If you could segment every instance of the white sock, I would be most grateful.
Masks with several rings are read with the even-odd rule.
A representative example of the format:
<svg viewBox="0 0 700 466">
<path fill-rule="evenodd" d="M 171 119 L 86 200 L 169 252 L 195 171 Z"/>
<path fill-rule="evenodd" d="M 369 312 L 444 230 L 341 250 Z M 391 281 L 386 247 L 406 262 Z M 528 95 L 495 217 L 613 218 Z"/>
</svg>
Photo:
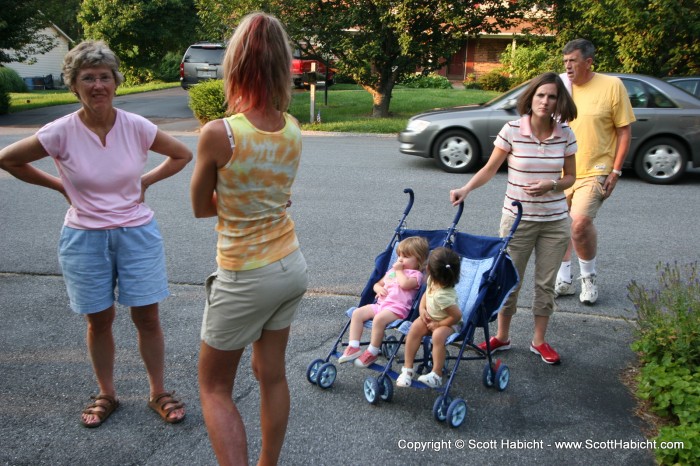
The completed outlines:
<svg viewBox="0 0 700 466">
<path fill-rule="evenodd" d="M 360 344 L 359 340 L 350 340 L 348 345 L 351 347 L 355 348 L 359 348 Z"/>
<path fill-rule="evenodd" d="M 586 261 L 579 258 L 579 262 L 581 274 L 582 277 L 586 277 L 597 274 L 595 268 L 596 259 L 595 257 L 590 260 Z"/>
<path fill-rule="evenodd" d="M 568 283 L 572 283 L 571 262 L 570 260 L 568 261 L 564 261 L 562 262 L 558 272 L 557 278 Z"/>
<path fill-rule="evenodd" d="M 378 348 L 370 344 L 367 350 L 374 356 L 378 355 L 380 351 L 380 348 Z"/>
</svg>

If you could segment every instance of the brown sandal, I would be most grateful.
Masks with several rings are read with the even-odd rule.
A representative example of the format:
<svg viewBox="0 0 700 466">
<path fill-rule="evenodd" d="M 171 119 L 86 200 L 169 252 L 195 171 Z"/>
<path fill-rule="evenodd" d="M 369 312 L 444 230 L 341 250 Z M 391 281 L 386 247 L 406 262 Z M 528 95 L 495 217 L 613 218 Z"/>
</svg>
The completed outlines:
<svg viewBox="0 0 700 466">
<path fill-rule="evenodd" d="M 176 392 L 166 392 L 156 395 L 148 402 L 148 406 L 162 417 L 163 420 L 168 423 L 175 424 L 184 420 L 185 416 L 184 414 L 181 418 L 174 419 L 169 417 L 170 413 L 177 409 L 184 408 L 184 403 L 179 400 L 174 396 Z M 171 405 L 166 410 L 165 406 L 169 404 Z"/>
<path fill-rule="evenodd" d="M 101 426 L 104 421 L 119 407 L 119 402 L 115 397 L 108 395 L 99 395 L 90 397 L 95 401 L 83 410 L 82 414 L 93 415 L 97 416 L 99 418 L 99 422 L 92 424 L 87 423 L 81 416 L 81 421 L 82 425 L 88 428 L 95 428 Z M 97 403 L 102 399 L 107 403 Z"/>
</svg>

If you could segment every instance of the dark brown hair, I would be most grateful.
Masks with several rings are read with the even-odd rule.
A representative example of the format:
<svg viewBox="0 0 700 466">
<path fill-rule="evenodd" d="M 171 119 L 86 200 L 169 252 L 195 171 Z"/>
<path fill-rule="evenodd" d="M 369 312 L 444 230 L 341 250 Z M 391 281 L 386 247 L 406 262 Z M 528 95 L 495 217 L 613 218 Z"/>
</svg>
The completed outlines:
<svg viewBox="0 0 700 466">
<path fill-rule="evenodd" d="M 428 273 L 432 281 L 442 288 L 450 288 L 455 286 L 459 280 L 460 276 L 460 266 L 461 262 L 460 257 L 457 253 L 450 249 L 443 247 L 438 247 L 431 252 L 428 261 Z"/>
<path fill-rule="evenodd" d="M 560 77 L 555 73 L 551 72 L 547 72 L 532 79 L 526 90 L 517 98 L 517 110 L 522 115 L 530 114 L 532 107 L 532 100 L 540 86 L 547 84 L 555 84 L 557 89 L 557 101 L 554 113 L 553 118 L 563 122 L 574 120 L 577 116 L 577 110 L 573 100 Z"/>
</svg>

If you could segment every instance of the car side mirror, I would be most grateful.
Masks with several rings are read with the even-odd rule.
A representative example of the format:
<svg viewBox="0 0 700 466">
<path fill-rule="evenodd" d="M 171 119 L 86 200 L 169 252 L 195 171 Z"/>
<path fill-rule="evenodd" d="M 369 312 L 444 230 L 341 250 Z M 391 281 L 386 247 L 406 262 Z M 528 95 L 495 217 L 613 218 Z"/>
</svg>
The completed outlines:
<svg viewBox="0 0 700 466">
<path fill-rule="evenodd" d="M 517 99 L 513 98 L 507 100 L 502 107 L 504 111 L 505 110 L 512 110 L 516 108 L 517 106 Z"/>
</svg>

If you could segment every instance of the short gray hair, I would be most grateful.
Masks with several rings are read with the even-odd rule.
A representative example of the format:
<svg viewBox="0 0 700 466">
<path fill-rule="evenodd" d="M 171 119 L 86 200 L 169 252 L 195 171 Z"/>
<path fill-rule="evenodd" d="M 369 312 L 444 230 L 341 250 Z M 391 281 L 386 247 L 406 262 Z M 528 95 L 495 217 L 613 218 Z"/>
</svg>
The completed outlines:
<svg viewBox="0 0 700 466">
<path fill-rule="evenodd" d="M 578 49 L 585 60 L 589 58 L 594 59 L 595 52 L 595 48 L 592 42 L 586 39 L 579 39 L 570 40 L 564 47 L 563 50 L 563 55 L 568 55 L 572 53 Z"/>
<path fill-rule="evenodd" d="M 69 88 L 73 86 L 77 75 L 80 70 L 84 68 L 100 66 L 106 66 L 110 68 L 114 76 L 116 84 L 119 85 L 124 81 L 124 77 L 119 71 L 120 60 L 108 46 L 102 41 L 83 41 L 68 52 L 64 58 L 63 65 L 63 76 L 64 82 Z"/>
</svg>

